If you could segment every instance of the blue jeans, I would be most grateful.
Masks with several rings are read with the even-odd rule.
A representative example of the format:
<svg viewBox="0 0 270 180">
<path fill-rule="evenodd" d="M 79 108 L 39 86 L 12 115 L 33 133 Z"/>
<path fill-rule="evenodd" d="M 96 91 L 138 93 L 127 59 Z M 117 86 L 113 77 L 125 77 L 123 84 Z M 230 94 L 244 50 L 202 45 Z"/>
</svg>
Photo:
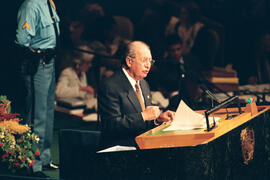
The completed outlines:
<svg viewBox="0 0 270 180">
<path fill-rule="evenodd" d="M 22 73 L 22 77 L 25 89 L 25 103 L 24 122 L 33 125 L 33 131 L 40 139 L 38 146 L 40 150 L 40 158 L 35 160 L 33 168 L 33 172 L 41 171 L 43 165 L 48 165 L 51 161 L 51 157 L 50 148 L 52 141 L 53 132 L 54 112 L 55 83 L 55 63 L 53 58 L 48 64 L 44 64 L 40 61 L 38 69 L 36 74 L 32 75 L 26 75 Z"/>
</svg>

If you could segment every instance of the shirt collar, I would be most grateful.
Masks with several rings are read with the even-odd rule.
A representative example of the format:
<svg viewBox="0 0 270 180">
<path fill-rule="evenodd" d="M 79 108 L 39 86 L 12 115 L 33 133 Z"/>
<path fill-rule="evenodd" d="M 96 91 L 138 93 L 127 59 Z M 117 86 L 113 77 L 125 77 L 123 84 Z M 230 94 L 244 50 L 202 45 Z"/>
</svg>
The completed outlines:
<svg viewBox="0 0 270 180">
<path fill-rule="evenodd" d="M 179 91 L 175 91 L 171 93 L 170 96 L 171 97 L 175 96 L 179 94 Z"/>
<path fill-rule="evenodd" d="M 135 91 L 136 89 L 135 88 L 136 80 L 133 79 L 128 73 L 125 68 L 122 68 L 123 71 L 129 81 L 132 86 Z"/>
</svg>

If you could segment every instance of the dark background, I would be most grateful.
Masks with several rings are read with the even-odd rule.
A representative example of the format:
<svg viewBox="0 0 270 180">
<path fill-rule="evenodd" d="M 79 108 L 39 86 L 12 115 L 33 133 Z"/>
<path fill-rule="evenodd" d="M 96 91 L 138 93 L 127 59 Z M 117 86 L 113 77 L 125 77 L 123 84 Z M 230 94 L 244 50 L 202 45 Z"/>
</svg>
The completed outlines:
<svg viewBox="0 0 270 180">
<path fill-rule="evenodd" d="M 224 58 L 227 63 L 232 62 L 237 70 L 241 83 L 244 76 L 245 67 L 250 60 L 250 53 L 256 40 L 260 34 L 269 29 L 269 24 L 270 1 L 264 0 L 195 0 L 201 8 L 203 15 L 223 25 L 225 38 L 224 45 Z M 13 55 L 16 54 L 11 47 L 15 37 L 17 11 L 23 0 L 12 0 L 10 1 L 3 1 L 1 7 L 1 41 L 0 46 L 1 50 L 0 71 L 0 95 L 4 95 L 11 96 L 10 99 L 15 98 L 11 95 L 18 90 L 16 88 L 17 76 L 15 70 L 16 62 Z M 104 7 L 106 13 L 109 13 L 115 15 L 121 15 L 129 17 L 135 26 L 142 16 L 144 9 L 152 4 L 154 0 L 112 0 L 104 0 L 94 1 L 88 0 L 89 2 L 98 3 Z M 55 0 L 58 13 L 62 20 L 67 14 L 72 13 L 77 14 L 86 0 Z M 172 3 L 178 3 L 182 0 L 175 1 L 171 0 Z"/>
</svg>

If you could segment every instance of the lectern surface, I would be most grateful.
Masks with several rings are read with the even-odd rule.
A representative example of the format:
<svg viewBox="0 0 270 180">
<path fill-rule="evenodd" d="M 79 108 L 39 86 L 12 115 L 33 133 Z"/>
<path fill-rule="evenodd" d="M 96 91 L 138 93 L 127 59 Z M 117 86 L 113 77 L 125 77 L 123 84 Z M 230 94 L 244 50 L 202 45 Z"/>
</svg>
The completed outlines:
<svg viewBox="0 0 270 180">
<path fill-rule="evenodd" d="M 247 122 L 253 118 L 269 110 L 270 106 L 258 106 L 259 112 L 251 117 L 251 113 L 245 113 L 239 114 L 237 108 L 233 108 L 221 109 L 214 113 L 213 115 L 221 118 L 219 123 L 217 127 L 208 132 L 206 129 L 181 130 L 173 131 L 162 131 L 167 127 L 171 125 L 169 123 L 165 124 L 148 131 L 136 137 L 136 141 L 140 149 L 164 148 L 173 147 L 194 146 L 211 142 L 212 141 L 234 129 L 238 127 Z M 227 114 L 227 110 L 229 115 L 237 115 L 232 118 L 226 121 Z M 203 114 L 204 111 L 196 111 Z M 246 108 L 242 108 L 243 113 Z"/>
</svg>

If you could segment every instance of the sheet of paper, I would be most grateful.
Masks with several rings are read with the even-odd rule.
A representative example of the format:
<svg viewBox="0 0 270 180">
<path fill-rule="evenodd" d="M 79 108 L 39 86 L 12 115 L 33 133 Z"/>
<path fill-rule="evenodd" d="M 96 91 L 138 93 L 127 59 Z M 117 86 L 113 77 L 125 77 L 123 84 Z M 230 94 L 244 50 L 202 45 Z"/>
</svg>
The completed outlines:
<svg viewBox="0 0 270 180">
<path fill-rule="evenodd" d="M 164 131 L 183 130 L 187 130 L 199 128 L 205 128 L 206 126 L 206 121 L 204 115 L 198 113 L 194 111 L 188 106 L 186 104 L 182 99 L 178 107 L 173 121 L 169 127 L 163 130 Z M 210 122 L 208 123 L 212 123 L 213 121 L 213 117 L 210 117 L 209 120 Z M 216 121 L 220 118 L 215 117 L 215 121 Z"/>
<path fill-rule="evenodd" d="M 132 146 L 125 146 L 115 145 L 117 146 L 110 147 L 106 149 L 98 151 L 97 153 L 114 152 L 119 151 L 127 151 L 136 150 L 136 147 Z"/>
</svg>

